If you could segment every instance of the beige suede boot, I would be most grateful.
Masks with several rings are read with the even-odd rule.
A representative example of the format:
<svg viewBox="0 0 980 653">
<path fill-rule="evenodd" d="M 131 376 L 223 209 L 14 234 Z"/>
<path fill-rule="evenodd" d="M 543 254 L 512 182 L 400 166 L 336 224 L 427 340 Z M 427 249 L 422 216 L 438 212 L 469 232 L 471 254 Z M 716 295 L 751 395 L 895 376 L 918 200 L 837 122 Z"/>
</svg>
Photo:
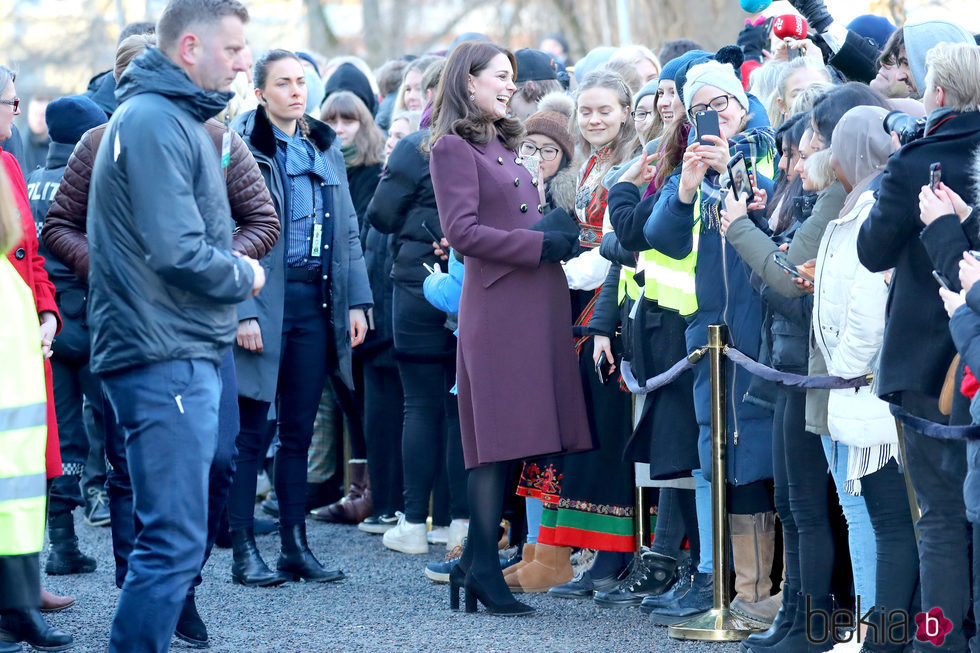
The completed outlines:
<svg viewBox="0 0 980 653">
<path fill-rule="evenodd" d="M 534 543 L 524 543 L 522 550 L 522 557 L 520 561 L 503 571 L 505 580 L 518 570 L 533 562 L 535 554 L 536 544 Z"/>
<path fill-rule="evenodd" d="M 572 547 L 560 547 L 536 543 L 534 551 L 534 558 L 532 562 L 506 577 L 507 584 L 514 593 L 539 593 L 548 591 L 550 588 L 568 583 L 574 577 L 570 559 Z"/>
<path fill-rule="evenodd" d="M 729 516 L 733 565 L 735 570 L 735 597 L 731 604 L 732 611 L 764 624 L 771 624 L 781 604 L 781 596 L 776 599 L 770 596 L 772 585 L 770 578 L 775 546 L 775 512 L 734 515 Z"/>
</svg>

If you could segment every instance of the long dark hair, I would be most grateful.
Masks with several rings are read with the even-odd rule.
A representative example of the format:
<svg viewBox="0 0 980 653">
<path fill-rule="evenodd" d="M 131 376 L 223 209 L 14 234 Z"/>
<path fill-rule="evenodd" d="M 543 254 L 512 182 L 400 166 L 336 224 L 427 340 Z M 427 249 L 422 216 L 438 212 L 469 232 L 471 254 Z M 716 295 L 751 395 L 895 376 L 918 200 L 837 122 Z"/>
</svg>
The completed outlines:
<svg viewBox="0 0 980 653">
<path fill-rule="evenodd" d="M 255 89 L 264 90 L 268 79 L 268 73 L 269 67 L 274 63 L 286 59 L 293 59 L 302 66 L 302 60 L 294 53 L 290 51 L 279 49 L 274 49 L 266 52 L 254 62 L 253 75 L 253 85 Z M 304 115 L 298 119 L 298 127 L 302 136 L 307 137 L 310 132 L 309 125 Z M 260 108 L 267 113 L 266 109 L 260 105 Z"/>
<path fill-rule="evenodd" d="M 785 177 L 781 179 L 767 207 L 767 218 L 771 218 L 778 211 L 773 229 L 773 234 L 780 234 L 787 230 L 792 224 L 794 219 L 795 198 L 805 194 L 802 185 L 802 178 L 798 175 L 792 181 L 788 181 Z M 803 135 L 810 122 L 810 113 L 793 114 L 777 130 L 775 134 L 777 149 L 781 157 L 792 158 L 793 150 L 798 148 Z M 788 141 L 790 145 L 789 150 L 783 147 L 784 141 Z"/>
<path fill-rule="evenodd" d="M 468 82 L 470 75 L 478 76 L 496 56 L 503 54 L 510 60 L 515 76 L 517 68 L 515 56 L 507 50 L 488 42 L 468 41 L 458 45 L 449 56 L 437 87 L 433 103 L 429 138 L 423 149 L 429 150 L 443 135 L 454 134 L 473 143 L 486 144 L 499 136 L 507 149 L 516 149 L 524 132 L 522 123 L 517 118 L 496 118 L 483 112 L 469 99 Z"/>
<path fill-rule="evenodd" d="M 890 106 L 885 98 L 866 85 L 858 82 L 850 82 L 832 89 L 817 99 L 814 104 L 811 113 L 812 126 L 822 139 L 825 148 L 830 147 L 834 129 L 843 115 L 852 108 L 863 105 L 880 107 L 889 110 Z"/>
</svg>

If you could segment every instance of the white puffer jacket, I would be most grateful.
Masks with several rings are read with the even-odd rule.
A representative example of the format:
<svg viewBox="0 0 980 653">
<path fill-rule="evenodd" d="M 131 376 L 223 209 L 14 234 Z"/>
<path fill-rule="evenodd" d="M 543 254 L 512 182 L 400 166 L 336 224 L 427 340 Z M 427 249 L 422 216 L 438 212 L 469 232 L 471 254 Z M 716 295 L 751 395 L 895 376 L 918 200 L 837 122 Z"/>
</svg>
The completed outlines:
<svg viewBox="0 0 980 653">
<path fill-rule="evenodd" d="M 829 375 L 852 378 L 869 373 L 882 344 L 888 287 L 882 274 L 870 272 L 859 262 L 856 245 L 859 230 L 875 202 L 874 194 L 870 190 L 861 195 L 857 204 L 846 216 L 830 222 L 822 238 L 816 262 L 813 325 L 815 339 L 827 362 Z M 898 443 L 894 419 L 889 411 L 887 403 L 876 397 L 867 386 L 856 390 L 844 389 L 830 391 L 828 410 L 828 424 L 832 438 L 849 446 L 862 447 Z"/>
</svg>

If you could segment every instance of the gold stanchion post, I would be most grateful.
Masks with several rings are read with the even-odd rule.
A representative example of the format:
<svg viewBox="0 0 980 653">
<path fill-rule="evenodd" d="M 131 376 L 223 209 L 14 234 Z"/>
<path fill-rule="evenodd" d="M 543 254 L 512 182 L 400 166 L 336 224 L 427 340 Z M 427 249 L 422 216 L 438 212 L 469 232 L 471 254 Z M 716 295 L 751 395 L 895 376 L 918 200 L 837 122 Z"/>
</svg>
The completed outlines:
<svg viewBox="0 0 980 653">
<path fill-rule="evenodd" d="M 744 639 L 760 629 L 730 610 L 728 595 L 729 545 L 726 495 L 727 393 L 725 368 L 728 331 L 726 325 L 709 325 L 708 330 L 708 352 L 710 364 L 711 418 L 711 464 L 713 579 L 713 608 L 707 612 L 681 624 L 669 627 L 668 636 L 675 639 L 706 641 L 736 641 Z"/>
</svg>

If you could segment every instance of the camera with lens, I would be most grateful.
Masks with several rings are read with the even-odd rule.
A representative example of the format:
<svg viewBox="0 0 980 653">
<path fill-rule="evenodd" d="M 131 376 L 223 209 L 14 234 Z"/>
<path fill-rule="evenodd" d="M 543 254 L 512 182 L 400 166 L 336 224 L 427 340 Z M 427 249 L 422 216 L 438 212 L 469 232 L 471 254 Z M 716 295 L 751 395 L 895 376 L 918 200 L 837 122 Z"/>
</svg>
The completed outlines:
<svg viewBox="0 0 980 653">
<path fill-rule="evenodd" d="M 896 132 L 898 136 L 901 144 L 905 145 L 924 136 L 927 118 L 915 118 L 903 112 L 897 110 L 893 110 L 887 114 L 883 121 L 883 127 L 886 133 Z"/>
</svg>

